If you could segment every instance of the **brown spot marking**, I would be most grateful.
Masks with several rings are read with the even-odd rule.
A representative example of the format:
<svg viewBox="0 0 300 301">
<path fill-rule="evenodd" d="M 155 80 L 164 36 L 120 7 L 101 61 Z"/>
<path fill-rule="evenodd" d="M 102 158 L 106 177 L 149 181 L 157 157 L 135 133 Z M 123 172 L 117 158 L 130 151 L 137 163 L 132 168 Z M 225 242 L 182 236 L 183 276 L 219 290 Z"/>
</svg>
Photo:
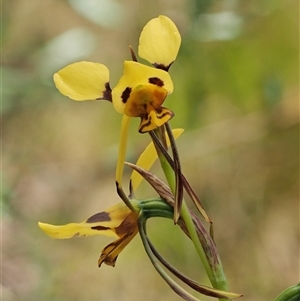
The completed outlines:
<svg viewBox="0 0 300 301">
<path fill-rule="evenodd" d="M 127 101 L 130 96 L 132 89 L 133 88 L 127 87 L 123 92 L 121 96 L 122 100 L 122 101 L 125 105 Z"/>
<path fill-rule="evenodd" d="M 160 79 L 156 77 L 152 77 L 148 79 L 149 83 L 156 85 L 160 87 L 163 87 L 164 86 L 164 82 Z"/>
<path fill-rule="evenodd" d="M 100 226 L 93 226 L 95 227 L 91 227 L 91 229 L 96 230 L 102 231 L 103 230 L 112 230 L 108 227 Z"/>
<path fill-rule="evenodd" d="M 102 222 L 106 221 L 110 221 L 111 219 L 108 213 L 106 212 L 101 212 L 99 213 L 98 213 L 90 217 L 86 220 L 87 223 Z"/>
<path fill-rule="evenodd" d="M 153 65 L 155 68 L 163 70 L 167 72 L 168 72 L 169 69 L 173 63 L 172 61 L 168 66 L 162 65 L 164 64 L 160 64 L 154 63 Z"/>
<path fill-rule="evenodd" d="M 111 93 L 112 91 L 110 87 L 109 82 L 105 83 L 105 90 L 103 92 L 103 98 L 107 100 L 112 101 L 112 97 Z"/>
<path fill-rule="evenodd" d="M 106 82 L 104 86 L 105 88 L 104 92 L 103 90 L 102 93 L 102 97 L 97 98 L 96 100 L 107 100 L 111 102 L 112 102 L 112 95 L 111 93 L 112 91 L 110 87 L 109 82 L 107 82 L 107 84 Z"/>
</svg>

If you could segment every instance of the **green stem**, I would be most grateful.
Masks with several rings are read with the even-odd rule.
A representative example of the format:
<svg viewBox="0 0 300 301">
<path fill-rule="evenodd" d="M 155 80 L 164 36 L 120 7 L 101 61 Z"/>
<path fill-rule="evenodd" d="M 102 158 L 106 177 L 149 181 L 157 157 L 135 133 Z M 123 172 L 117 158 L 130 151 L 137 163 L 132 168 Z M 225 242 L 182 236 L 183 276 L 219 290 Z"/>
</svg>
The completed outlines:
<svg viewBox="0 0 300 301">
<path fill-rule="evenodd" d="M 189 278 L 183 274 L 162 257 L 149 240 L 146 233 L 146 220 L 153 217 L 162 217 L 170 219 L 173 219 L 174 215 L 174 207 L 163 199 L 152 198 L 154 199 L 140 200 L 136 203 L 140 210 L 138 221 L 139 231 L 146 251 L 151 261 L 164 280 L 169 284 L 171 288 L 185 300 L 194 301 L 198 301 L 200 300 L 189 294 L 180 286 L 169 277 L 165 271 L 161 268 L 160 264 L 170 272 L 178 279 L 196 291 L 207 296 L 218 298 L 222 300 L 223 297 L 227 300 L 231 298 L 238 298 L 242 296 L 241 294 L 232 293 L 227 291 L 211 288 L 200 284 Z"/>
<path fill-rule="evenodd" d="M 211 282 L 214 288 L 227 291 L 228 287 L 226 279 L 221 263 L 218 264 L 212 269 L 202 245 L 198 238 L 198 236 L 191 216 L 188 208 L 185 201 L 183 199 L 181 210 L 181 217 L 184 221 L 192 241 L 195 247 L 200 259 Z M 158 153 L 161 165 L 167 180 L 170 188 L 173 193 L 175 193 L 176 187 L 176 182 L 174 172 L 172 168 L 166 158 L 160 153 Z M 227 299 L 218 299 L 221 300 L 229 300 Z"/>
<path fill-rule="evenodd" d="M 185 201 L 183 199 L 181 211 L 181 216 L 185 223 L 192 241 L 203 264 L 205 269 L 208 276 L 212 281 L 212 285 L 214 286 L 213 281 L 212 271 L 210 267 L 209 263 L 202 246 L 198 239 L 198 236 L 196 231 L 191 217 L 187 206 Z M 159 160 L 160 158 L 161 165 L 166 177 L 170 188 L 173 193 L 175 192 L 175 178 L 173 170 L 167 161 L 164 156 L 160 156 Z"/>
<path fill-rule="evenodd" d="M 186 291 L 173 280 L 166 272 L 161 266 L 152 251 L 148 241 L 147 238 L 145 226 L 146 221 L 146 217 L 141 214 L 138 219 L 138 224 L 140 235 L 141 238 L 146 252 L 150 260 L 157 271 L 160 275 L 167 283 L 170 287 L 173 290 L 180 296 L 186 300 L 191 301 L 201 301 Z M 162 210 L 158 216 L 163 216 L 169 218 L 173 218 L 173 213 L 169 217 L 168 212 L 166 216 L 166 211 Z"/>
</svg>

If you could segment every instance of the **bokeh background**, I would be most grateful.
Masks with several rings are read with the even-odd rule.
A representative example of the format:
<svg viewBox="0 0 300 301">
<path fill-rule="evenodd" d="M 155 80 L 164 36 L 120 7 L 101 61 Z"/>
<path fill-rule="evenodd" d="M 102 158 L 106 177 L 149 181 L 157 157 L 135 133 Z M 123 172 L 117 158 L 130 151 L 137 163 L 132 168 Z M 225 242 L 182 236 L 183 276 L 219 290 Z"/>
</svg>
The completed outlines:
<svg viewBox="0 0 300 301">
<path fill-rule="evenodd" d="M 185 128 L 185 133 L 177 140 L 184 172 L 215 223 L 216 240 L 231 290 L 244 294 L 243 301 L 261 301 L 272 300 L 285 288 L 299 281 L 299 183 L 299 109 L 299 68 L 298 1 L 272 0 L 218 0 L 155 0 L 151 1 L 125 0 L 42 0 L 11 0 L 2 2 L 2 137 L 3 141 L 2 162 L 2 300 L 44 301 L 181 300 L 161 279 L 149 262 L 138 236 L 120 255 L 115 268 L 104 266 L 98 269 L 97 260 L 103 247 L 112 240 L 104 237 L 94 237 L 60 241 L 49 239 L 37 226 L 38 221 L 60 224 L 80 221 L 119 201 L 115 191 L 114 177 L 121 117 L 108 102 L 74 102 L 59 94 L 52 81 L 53 73 L 71 62 L 86 60 L 104 63 L 111 70 L 111 87 L 115 85 L 122 72 L 123 61 L 130 58 L 128 44 L 137 49 L 139 33 L 148 20 L 161 14 L 171 17 L 177 25 L 182 36 L 182 45 L 177 59 L 170 70 L 176 89 L 164 104 L 176 113 L 170 126 Z M 167 259 L 188 275 L 201 282 L 209 284 L 191 244 L 171 222 L 156 219 L 149 222 L 149 233 L 156 246 Z M 149 136 L 137 134 L 138 119 L 131 126 L 127 160 L 134 162 L 149 141 Z M 140 198 L 156 196 L 144 183 L 137 193 Z M 130 171 L 126 170 L 124 184 L 128 181 Z M 161 176 L 158 164 L 152 170 Z"/>
</svg>

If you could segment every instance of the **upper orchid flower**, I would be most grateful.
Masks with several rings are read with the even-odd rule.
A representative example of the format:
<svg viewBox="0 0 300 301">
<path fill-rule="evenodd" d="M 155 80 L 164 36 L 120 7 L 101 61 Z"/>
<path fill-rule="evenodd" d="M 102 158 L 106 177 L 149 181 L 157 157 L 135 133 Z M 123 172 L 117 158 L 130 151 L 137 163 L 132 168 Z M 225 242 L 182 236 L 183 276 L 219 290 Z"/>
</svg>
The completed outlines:
<svg viewBox="0 0 300 301">
<path fill-rule="evenodd" d="M 89 100 L 97 100 L 104 99 L 112 102 L 116 111 L 129 117 L 141 117 L 141 122 L 139 128 L 139 132 L 144 133 L 161 126 L 173 117 L 173 112 L 162 105 L 167 95 L 173 92 L 173 83 L 170 76 L 167 71 L 176 58 L 181 42 L 181 38 L 177 28 L 173 22 L 167 16 L 160 16 L 149 21 L 144 28 L 140 36 L 138 52 L 139 56 L 150 62 L 154 67 L 147 66 L 134 61 L 125 61 L 123 74 L 118 83 L 113 89 L 110 88 L 109 79 L 109 71 L 107 67 L 102 64 L 83 61 L 69 65 L 54 74 L 54 81 L 56 86 L 62 94 L 74 100 L 80 101 Z"/>
</svg>

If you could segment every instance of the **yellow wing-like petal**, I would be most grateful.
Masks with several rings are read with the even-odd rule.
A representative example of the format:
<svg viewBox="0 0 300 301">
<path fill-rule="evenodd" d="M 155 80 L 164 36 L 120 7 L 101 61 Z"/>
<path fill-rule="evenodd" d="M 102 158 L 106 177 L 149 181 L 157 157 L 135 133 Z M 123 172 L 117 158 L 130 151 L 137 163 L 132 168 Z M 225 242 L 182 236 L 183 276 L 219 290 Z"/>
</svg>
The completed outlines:
<svg viewBox="0 0 300 301">
<path fill-rule="evenodd" d="M 168 94 L 173 93 L 173 83 L 170 76 L 167 72 L 132 61 L 125 61 L 123 74 L 120 79 L 116 87 L 112 90 L 112 94 L 113 104 L 117 112 L 123 114 L 126 104 L 129 100 L 132 95 L 132 92 L 137 88 L 141 86 L 153 85 L 166 90 Z"/>
<path fill-rule="evenodd" d="M 63 95 L 67 96 L 72 99 L 77 101 L 92 100 L 103 99 L 111 101 L 111 90 L 109 86 L 109 70 L 105 65 L 97 63 L 82 61 L 67 66 L 54 74 L 54 81 L 57 88 Z"/>
<path fill-rule="evenodd" d="M 53 225 L 39 222 L 39 226 L 46 234 L 52 238 L 59 239 L 66 239 L 76 237 L 81 237 L 97 235 L 103 235 L 113 237 L 117 237 L 116 233 L 109 228 L 104 227 L 100 225 L 95 225 L 88 223 L 71 223 L 64 225 Z"/>
<path fill-rule="evenodd" d="M 143 29 L 140 36 L 139 43 L 138 53 L 140 57 L 145 59 L 156 67 L 166 70 L 168 70 L 169 67 L 176 58 L 180 47 L 181 41 L 181 37 L 179 32 L 176 26 L 171 19 L 165 16 L 160 15 L 160 16 L 149 21 Z"/>
<path fill-rule="evenodd" d="M 136 164 L 137 165 L 142 168 L 146 170 L 149 170 L 154 163 L 157 158 L 157 155 L 153 142 L 151 142 L 140 156 Z M 132 188 L 134 192 L 138 187 L 142 181 L 143 179 L 141 175 L 135 171 L 133 171 L 131 177 Z M 184 130 L 182 129 L 175 129 L 173 130 L 172 131 L 175 139 L 176 139 L 182 134 Z M 169 147 L 170 143 L 168 136 L 167 137 L 167 147 L 168 145 Z"/>
<path fill-rule="evenodd" d="M 123 203 L 118 203 L 104 211 L 96 214 L 90 217 L 86 220 L 80 223 L 71 223 L 64 225 L 54 225 L 43 223 L 39 223 L 39 227 L 48 235 L 53 238 L 62 239 L 85 236 L 102 235 L 113 237 L 117 237 L 120 236 L 117 229 L 130 214 L 131 212 L 129 208 Z"/>
</svg>

